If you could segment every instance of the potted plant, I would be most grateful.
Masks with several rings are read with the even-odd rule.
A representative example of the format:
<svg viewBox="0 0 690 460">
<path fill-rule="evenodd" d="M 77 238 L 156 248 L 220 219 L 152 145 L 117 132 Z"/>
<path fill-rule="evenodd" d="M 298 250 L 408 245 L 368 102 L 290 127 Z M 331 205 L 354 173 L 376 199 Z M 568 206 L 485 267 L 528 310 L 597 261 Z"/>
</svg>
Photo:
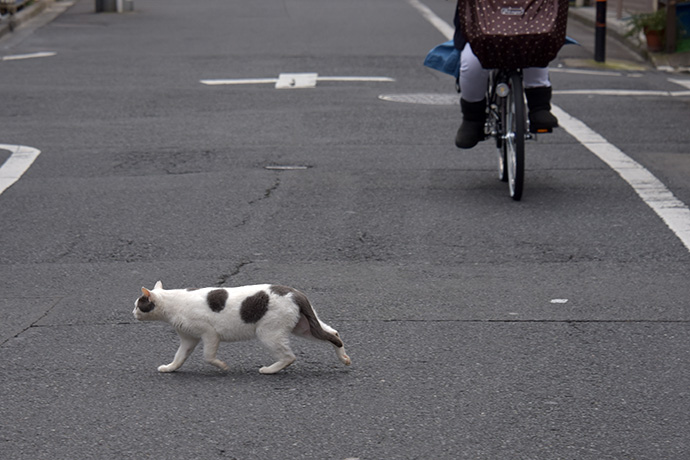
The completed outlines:
<svg viewBox="0 0 690 460">
<path fill-rule="evenodd" d="M 659 8 L 656 12 L 650 13 L 645 13 L 633 14 L 630 19 L 629 29 L 625 36 L 632 36 L 639 37 L 640 33 L 644 34 L 647 41 L 647 46 L 649 51 L 655 52 L 663 50 L 663 39 L 665 34 L 666 22 L 666 12 L 665 8 Z"/>
</svg>

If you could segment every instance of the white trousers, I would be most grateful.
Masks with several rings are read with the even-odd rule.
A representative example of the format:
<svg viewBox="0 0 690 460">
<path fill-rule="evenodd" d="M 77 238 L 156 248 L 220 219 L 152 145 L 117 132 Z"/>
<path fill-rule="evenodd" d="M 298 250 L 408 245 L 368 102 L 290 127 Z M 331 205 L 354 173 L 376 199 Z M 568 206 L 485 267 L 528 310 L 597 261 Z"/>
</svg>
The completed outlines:
<svg viewBox="0 0 690 460">
<path fill-rule="evenodd" d="M 467 43 L 461 53 L 460 78 L 461 98 L 468 102 L 476 102 L 481 101 L 485 97 L 488 86 L 488 77 L 490 70 L 482 67 L 480 62 L 472 50 L 469 43 Z M 549 75 L 548 68 L 538 68 L 535 67 L 523 69 L 524 88 L 545 87 L 550 87 Z"/>
</svg>

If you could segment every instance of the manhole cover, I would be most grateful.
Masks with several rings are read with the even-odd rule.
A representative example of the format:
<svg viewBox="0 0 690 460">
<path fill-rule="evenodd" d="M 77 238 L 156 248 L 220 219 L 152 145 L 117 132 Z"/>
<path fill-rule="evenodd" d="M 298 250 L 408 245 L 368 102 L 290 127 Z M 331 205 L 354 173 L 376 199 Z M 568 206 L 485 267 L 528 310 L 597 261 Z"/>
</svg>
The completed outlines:
<svg viewBox="0 0 690 460">
<path fill-rule="evenodd" d="M 380 95 L 379 98 L 385 101 L 396 102 L 432 105 L 459 105 L 459 95 L 455 94 L 422 93 L 413 93 L 411 94 L 394 94 Z"/>
</svg>

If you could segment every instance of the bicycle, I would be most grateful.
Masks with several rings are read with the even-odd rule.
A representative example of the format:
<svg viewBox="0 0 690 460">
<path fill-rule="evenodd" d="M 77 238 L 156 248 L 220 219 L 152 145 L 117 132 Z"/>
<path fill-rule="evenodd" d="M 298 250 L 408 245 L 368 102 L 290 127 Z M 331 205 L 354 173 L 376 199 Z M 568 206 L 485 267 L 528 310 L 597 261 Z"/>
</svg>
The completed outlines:
<svg viewBox="0 0 690 460">
<path fill-rule="evenodd" d="M 487 139 L 491 137 L 495 139 L 498 155 L 498 174 L 501 181 L 508 182 L 510 195 L 513 200 L 519 201 L 523 195 L 525 166 L 525 140 L 536 140 L 536 133 L 550 133 L 553 129 L 530 129 L 525 100 L 522 70 L 500 69 L 495 69 L 490 72 L 487 96 L 487 117 L 485 127 L 485 135 Z"/>
</svg>

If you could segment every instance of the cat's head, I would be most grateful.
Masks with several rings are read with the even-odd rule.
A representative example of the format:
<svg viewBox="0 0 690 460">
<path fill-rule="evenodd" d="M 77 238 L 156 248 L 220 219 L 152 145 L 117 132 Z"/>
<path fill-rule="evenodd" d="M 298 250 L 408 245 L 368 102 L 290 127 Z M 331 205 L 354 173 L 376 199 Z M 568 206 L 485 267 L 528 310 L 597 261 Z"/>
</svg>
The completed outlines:
<svg viewBox="0 0 690 460">
<path fill-rule="evenodd" d="M 155 285 L 153 290 L 149 290 L 144 287 L 141 288 L 142 294 L 135 302 L 135 306 L 133 313 L 137 320 L 146 321 L 161 320 L 161 309 L 159 304 L 160 300 L 159 295 L 154 291 L 163 289 L 162 282 L 158 281 Z"/>
</svg>

